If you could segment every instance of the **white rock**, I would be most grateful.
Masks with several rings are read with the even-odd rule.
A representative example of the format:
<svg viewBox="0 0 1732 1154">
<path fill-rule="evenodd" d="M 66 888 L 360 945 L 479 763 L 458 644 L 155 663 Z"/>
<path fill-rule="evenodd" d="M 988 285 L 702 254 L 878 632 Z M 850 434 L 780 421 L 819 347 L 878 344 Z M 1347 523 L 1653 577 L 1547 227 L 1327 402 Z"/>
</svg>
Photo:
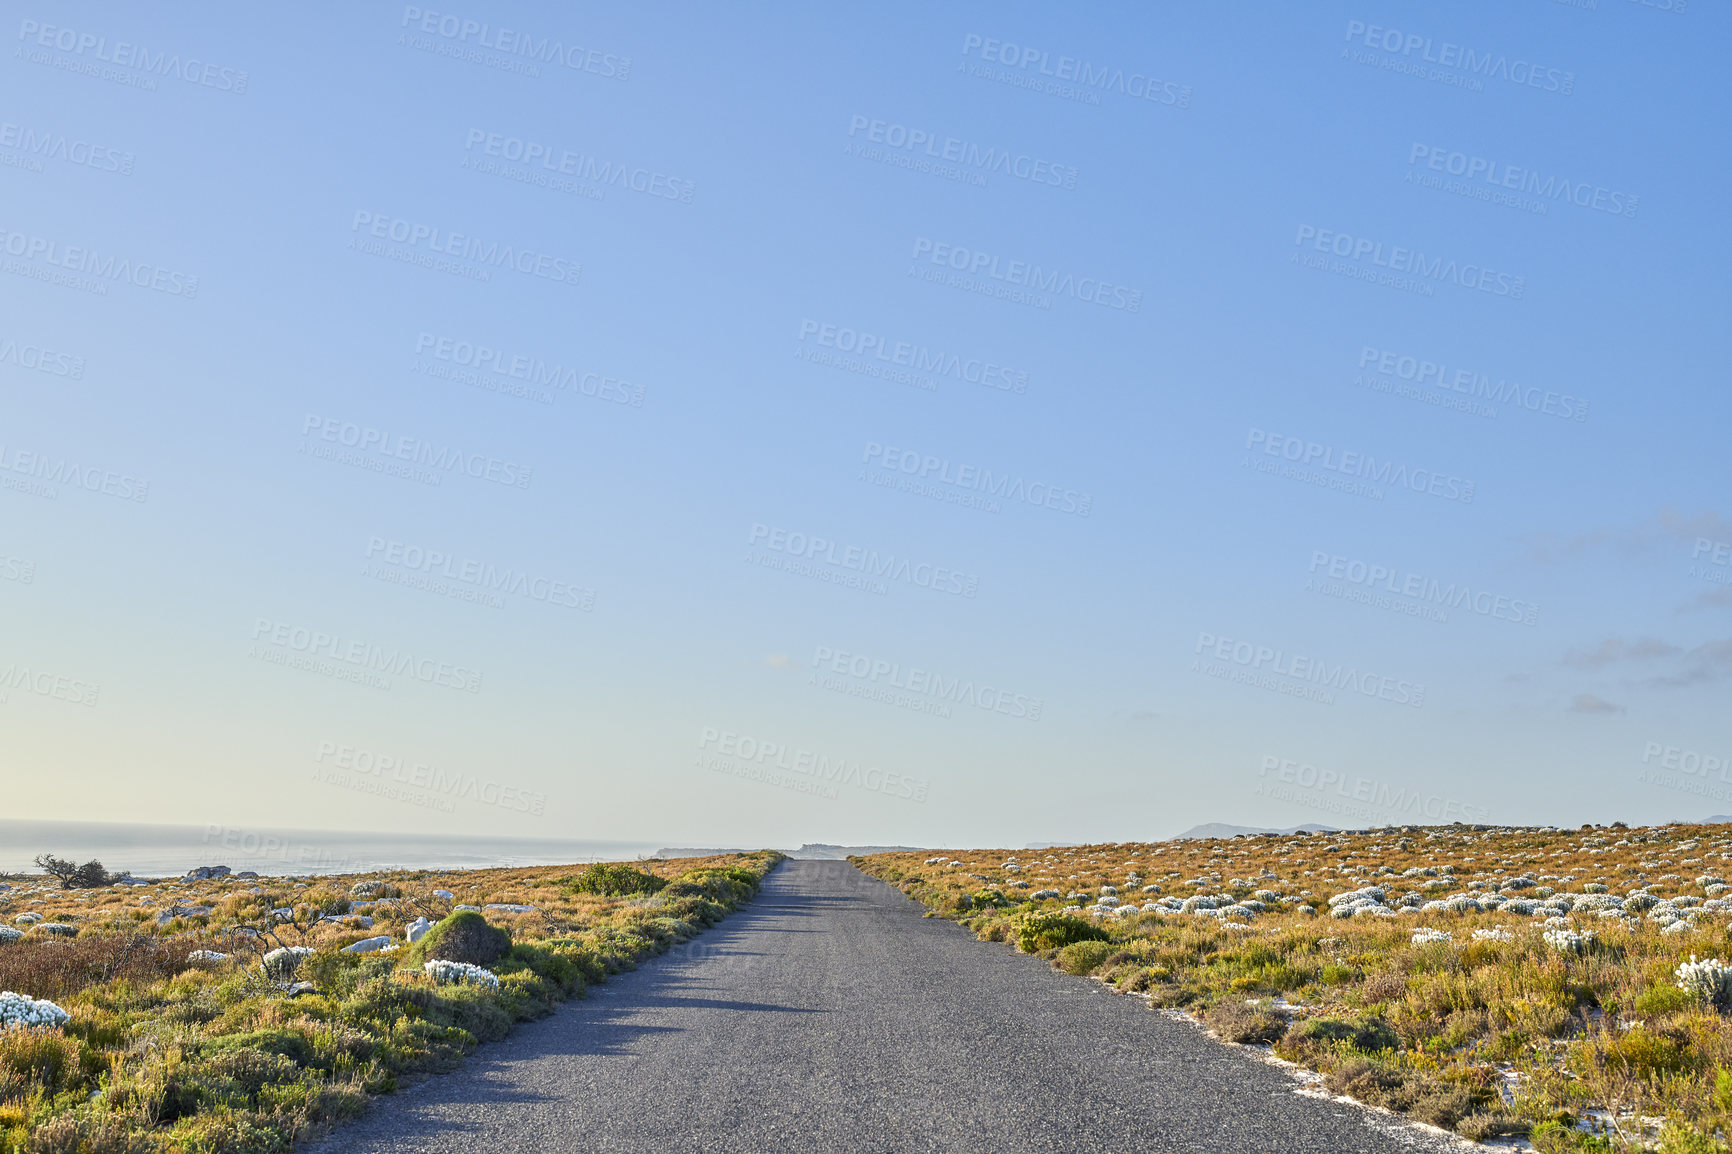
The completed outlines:
<svg viewBox="0 0 1732 1154">
<path fill-rule="evenodd" d="M 389 936 L 376 936 L 359 941 L 342 948 L 342 952 L 359 953 L 370 953 L 394 947 L 394 939 Z"/>
<path fill-rule="evenodd" d="M 413 943 L 418 942 L 432 927 L 432 923 L 423 916 L 417 918 L 405 927 L 405 937 L 408 942 Z"/>
</svg>

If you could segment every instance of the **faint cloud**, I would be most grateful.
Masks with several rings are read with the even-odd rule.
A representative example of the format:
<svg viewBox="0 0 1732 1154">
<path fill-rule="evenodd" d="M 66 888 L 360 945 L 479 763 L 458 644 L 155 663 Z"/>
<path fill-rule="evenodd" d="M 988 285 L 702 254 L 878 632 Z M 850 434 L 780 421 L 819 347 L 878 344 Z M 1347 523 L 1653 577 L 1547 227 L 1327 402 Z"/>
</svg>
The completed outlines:
<svg viewBox="0 0 1732 1154">
<path fill-rule="evenodd" d="M 1548 562 L 1569 560 L 1590 552 L 1608 550 L 1628 555 L 1642 552 L 1658 544 L 1668 542 L 1694 542 L 1697 538 L 1732 539 L 1732 522 L 1716 513 L 1709 512 L 1688 516 L 1674 509 L 1664 509 L 1649 520 L 1633 525 L 1600 528 L 1577 534 L 1540 533 L 1527 535 L 1524 539 L 1533 560 Z"/>
<path fill-rule="evenodd" d="M 1732 673 L 1732 638 L 1703 643 L 1684 654 L 1680 669 L 1675 673 L 1652 678 L 1648 683 L 1658 687 L 1677 688 L 1721 680 Z"/>
<path fill-rule="evenodd" d="M 1613 704 L 1593 694 L 1578 694 L 1572 700 L 1569 711 L 1575 713 L 1600 715 L 1607 714 L 1620 714 L 1626 712 L 1623 706 Z"/>
<path fill-rule="evenodd" d="M 801 667 L 801 663 L 790 655 L 782 653 L 774 653 L 766 656 L 766 664 L 775 669 L 793 669 Z"/>
<path fill-rule="evenodd" d="M 1128 715 L 1130 721 L 1135 722 L 1149 721 L 1158 719 L 1159 715 L 1154 711 L 1150 710 L 1135 710 Z"/>
<path fill-rule="evenodd" d="M 1633 660 L 1649 660 L 1676 655 L 1684 652 L 1680 647 L 1652 638 L 1641 638 L 1631 641 L 1614 637 L 1606 640 L 1590 650 L 1571 650 L 1562 658 L 1565 664 L 1582 669 L 1600 669 L 1617 662 Z"/>
<path fill-rule="evenodd" d="M 1689 599 L 1680 608 L 1680 612 L 1699 609 L 1715 609 L 1732 608 L 1732 586 L 1703 592 Z"/>
</svg>

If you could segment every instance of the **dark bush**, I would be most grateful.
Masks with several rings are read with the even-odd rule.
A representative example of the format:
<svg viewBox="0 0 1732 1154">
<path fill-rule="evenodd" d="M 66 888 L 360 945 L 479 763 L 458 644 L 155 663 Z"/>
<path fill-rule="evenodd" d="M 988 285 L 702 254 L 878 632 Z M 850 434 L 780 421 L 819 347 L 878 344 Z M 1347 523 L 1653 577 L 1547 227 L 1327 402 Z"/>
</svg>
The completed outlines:
<svg viewBox="0 0 1732 1154">
<path fill-rule="evenodd" d="M 444 960 L 485 966 L 496 961 L 512 947 L 509 932 L 502 928 L 490 925 L 480 913 L 473 911 L 457 911 L 433 926 L 414 948 L 413 960 L 418 963 L 427 960 Z"/>
<path fill-rule="evenodd" d="M 97 888 L 109 885 L 114 879 L 99 861 L 92 860 L 81 865 L 44 853 L 34 858 L 34 864 L 46 873 L 54 877 L 67 889 Z"/>
<path fill-rule="evenodd" d="M 658 892 L 669 884 L 665 879 L 623 863 L 596 863 L 587 867 L 570 881 L 572 891 L 611 896 L 651 895 Z"/>
</svg>

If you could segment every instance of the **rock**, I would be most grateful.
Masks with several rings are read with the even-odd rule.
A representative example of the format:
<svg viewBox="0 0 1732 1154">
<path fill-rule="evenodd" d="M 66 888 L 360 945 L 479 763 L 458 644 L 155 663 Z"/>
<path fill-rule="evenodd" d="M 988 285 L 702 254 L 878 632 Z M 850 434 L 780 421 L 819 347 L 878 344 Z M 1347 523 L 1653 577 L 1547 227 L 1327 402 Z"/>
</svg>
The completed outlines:
<svg viewBox="0 0 1732 1154">
<path fill-rule="evenodd" d="M 141 879 L 126 875 L 116 880 L 112 884 L 118 887 L 126 887 L 149 886 L 155 883 L 150 879 Z"/>
<path fill-rule="evenodd" d="M 35 927 L 37 932 L 55 936 L 74 937 L 78 935 L 78 929 L 74 926 L 69 924 L 56 922 L 42 922 Z"/>
<path fill-rule="evenodd" d="M 454 894 L 450 891 L 442 889 L 432 890 L 432 896 L 446 901 L 454 901 Z"/>
<path fill-rule="evenodd" d="M 432 928 L 432 923 L 423 916 L 417 918 L 405 927 L 405 937 L 408 942 L 413 943 L 418 942 Z"/>
<path fill-rule="evenodd" d="M 342 952 L 357 953 L 370 953 L 394 947 L 394 939 L 389 936 L 375 936 L 351 944 L 342 948 Z"/>
<path fill-rule="evenodd" d="M 288 907 L 282 907 L 271 910 L 272 917 L 279 922 L 284 922 L 293 921 L 294 917 L 294 912 L 292 908 Z"/>
<path fill-rule="evenodd" d="M 248 879 L 257 879 L 260 875 L 255 871 L 241 871 L 233 875 L 237 878 Z"/>
<path fill-rule="evenodd" d="M 183 880 L 209 880 L 213 878 L 227 876 L 231 874 L 230 866 L 212 866 L 194 867 L 186 873 Z"/>
<path fill-rule="evenodd" d="M 500 903 L 490 903 L 485 906 L 485 910 L 490 910 L 513 913 L 523 913 L 534 912 L 539 908 L 532 905 Z"/>
<path fill-rule="evenodd" d="M 454 907 L 454 912 L 461 911 L 480 912 L 480 907 L 465 904 L 461 904 Z"/>
</svg>

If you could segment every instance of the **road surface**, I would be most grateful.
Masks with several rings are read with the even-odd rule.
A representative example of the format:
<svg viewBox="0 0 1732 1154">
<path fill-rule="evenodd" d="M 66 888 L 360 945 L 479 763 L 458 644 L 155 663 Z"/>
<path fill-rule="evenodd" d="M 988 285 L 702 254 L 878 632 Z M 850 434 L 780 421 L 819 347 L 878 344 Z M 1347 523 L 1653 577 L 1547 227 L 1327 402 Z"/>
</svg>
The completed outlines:
<svg viewBox="0 0 1732 1154">
<path fill-rule="evenodd" d="M 1142 998 L 1109 994 L 1100 984 L 1054 972 L 1046 962 L 978 940 L 843 861 L 788 861 L 769 877 L 755 902 L 694 940 L 473 1054 L 459 1070 L 377 1100 L 369 1114 L 314 1147 L 322 1154 L 532 1154 L 540 1152 L 993 1152 L 1264 1154 L 1461 1150 L 1460 1145 L 1346 1104 L 1298 1094 L 1289 1074 L 1148 1009 Z"/>
</svg>

